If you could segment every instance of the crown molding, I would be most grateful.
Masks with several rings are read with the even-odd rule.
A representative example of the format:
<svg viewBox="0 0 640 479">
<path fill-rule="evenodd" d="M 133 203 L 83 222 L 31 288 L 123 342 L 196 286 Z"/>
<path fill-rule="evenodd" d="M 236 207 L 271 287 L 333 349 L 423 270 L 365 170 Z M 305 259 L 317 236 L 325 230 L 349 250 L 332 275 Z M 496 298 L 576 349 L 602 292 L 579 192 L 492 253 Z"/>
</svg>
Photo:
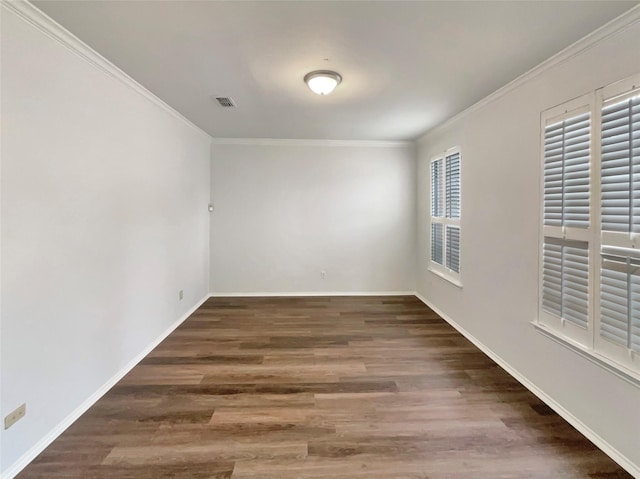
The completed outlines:
<svg viewBox="0 0 640 479">
<path fill-rule="evenodd" d="M 464 110 L 441 123 L 427 130 L 416 138 L 417 143 L 422 143 L 426 135 L 434 131 L 447 128 L 467 116 L 481 109 L 499 99 L 545 72 L 568 61 L 595 46 L 606 39 L 617 34 L 639 22 L 640 22 L 640 4 L 639 4 L 595 30 L 526 72 L 500 88 Z"/>
<path fill-rule="evenodd" d="M 15 14 L 24 21 L 28 23 L 52 39 L 56 41 L 97 69 L 130 88 L 194 130 L 210 139 L 210 135 L 185 117 L 93 49 L 27 0 L 0 0 L 0 5 Z"/>
<path fill-rule="evenodd" d="M 414 148 L 415 141 L 389 141 L 367 140 L 341 140 L 319 139 L 284 139 L 262 138 L 212 138 L 212 145 L 264 146 L 302 146 L 345 147 L 391 147 Z"/>
</svg>

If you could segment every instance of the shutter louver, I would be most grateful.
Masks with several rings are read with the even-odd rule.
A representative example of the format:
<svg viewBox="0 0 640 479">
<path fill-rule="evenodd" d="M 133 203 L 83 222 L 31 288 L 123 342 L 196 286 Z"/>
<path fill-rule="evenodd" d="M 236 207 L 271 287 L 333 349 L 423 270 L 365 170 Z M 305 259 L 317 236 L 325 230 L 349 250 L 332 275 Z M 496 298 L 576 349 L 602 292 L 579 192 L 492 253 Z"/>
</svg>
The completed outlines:
<svg viewBox="0 0 640 479">
<path fill-rule="evenodd" d="M 460 153 L 456 153 L 447 157 L 446 158 L 446 184 L 445 193 L 446 215 L 447 218 L 460 218 Z"/>
<path fill-rule="evenodd" d="M 443 246 L 444 242 L 443 233 L 443 224 L 439 223 L 432 223 L 431 234 L 431 260 L 439 264 L 443 264 Z"/>
<path fill-rule="evenodd" d="M 444 200 L 442 192 L 443 175 L 442 160 L 436 160 L 431 163 L 431 203 L 432 217 L 440 217 L 444 216 Z"/>
<path fill-rule="evenodd" d="M 584 113 L 546 127 L 544 143 L 544 224 L 548 226 L 566 226 L 582 228 L 588 228 L 589 224 L 590 176 L 590 113 Z"/>
<path fill-rule="evenodd" d="M 614 232 L 640 232 L 640 95 L 605 107 L 602 111 L 602 125 L 601 172 L 602 191 L 601 195 L 602 217 L 602 230 Z"/>
<path fill-rule="evenodd" d="M 460 238 L 460 228 L 457 227 L 447 226 L 446 231 L 447 238 L 446 245 L 446 267 L 458 273 L 459 273 Z"/>
</svg>

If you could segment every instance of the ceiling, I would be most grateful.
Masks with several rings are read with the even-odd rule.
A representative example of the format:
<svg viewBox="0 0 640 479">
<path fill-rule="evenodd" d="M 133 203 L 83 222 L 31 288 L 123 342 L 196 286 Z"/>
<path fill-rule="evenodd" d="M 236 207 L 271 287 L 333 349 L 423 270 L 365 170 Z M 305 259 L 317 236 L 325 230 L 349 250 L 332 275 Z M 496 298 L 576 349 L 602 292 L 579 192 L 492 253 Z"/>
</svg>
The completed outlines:
<svg viewBox="0 0 640 479">
<path fill-rule="evenodd" d="M 395 140 L 413 139 L 459 112 L 638 3 L 626 1 L 481 1 L 459 2 L 444 1 L 414 2 L 395 1 L 363 2 L 333 1 L 76 1 L 34 1 L 37 6 L 213 137 L 252 138 Z M 323 97 L 313 94 L 301 80 L 307 72 L 318 69 L 336 69 L 343 77 L 343 82 L 331 95 Z M 224 110 L 212 98 L 216 96 L 232 96 L 238 107 Z"/>
</svg>

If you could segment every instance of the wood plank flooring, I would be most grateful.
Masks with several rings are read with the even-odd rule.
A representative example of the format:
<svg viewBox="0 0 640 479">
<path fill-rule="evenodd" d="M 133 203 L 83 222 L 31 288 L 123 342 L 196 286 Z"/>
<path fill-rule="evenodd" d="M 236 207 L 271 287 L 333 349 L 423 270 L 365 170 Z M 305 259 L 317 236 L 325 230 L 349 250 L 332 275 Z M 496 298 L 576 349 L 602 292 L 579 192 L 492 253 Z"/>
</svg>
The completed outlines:
<svg viewBox="0 0 640 479">
<path fill-rule="evenodd" d="M 609 479 L 632 477 L 414 297 L 333 297 L 329 298 L 226 298 L 210 299 L 37 458 L 17 478 L 200 479 L 332 478 L 337 479 L 576 478 Z"/>
</svg>

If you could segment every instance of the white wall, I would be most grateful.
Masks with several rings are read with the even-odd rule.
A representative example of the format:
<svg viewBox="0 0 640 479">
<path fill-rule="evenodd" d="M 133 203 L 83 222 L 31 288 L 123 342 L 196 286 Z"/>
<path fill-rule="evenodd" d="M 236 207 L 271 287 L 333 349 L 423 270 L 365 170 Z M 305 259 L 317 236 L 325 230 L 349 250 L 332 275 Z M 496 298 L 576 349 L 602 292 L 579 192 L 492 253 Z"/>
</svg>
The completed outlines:
<svg viewBox="0 0 640 479">
<path fill-rule="evenodd" d="M 253 144 L 231 144 L 215 143 L 212 147 L 212 197 L 216 206 L 211 221 L 211 291 L 215 293 L 366 292 L 414 291 L 415 218 L 415 150 L 410 144 L 372 145 L 354 142 L 292 141 L 258 141 Z M 321 279 L 320 271 L 326 271 L 326 279 Z"/>
<path fill-rule="evenodd" d="M 38 442 L 208 293 L 209 168 L 210 138 L 124 84 L 102 71 L 2 6 L 2 137 L 1 222 L 2 231 L 1 362 L 1 417 L 26 401 L 28 415 L 2 434 L 1 469 L 7 471 Z M 184 300 L 178 301 L 178 290 L 184 289 Z"/>
<path fill-rule="evenodd" d="M 318 142 L 259 142 L 255 144 L 213 144 L 210 182 L 209 138 L 94 66 L 2 7 L 1 284 L 1 418 L 25 401 L 29 414 L 7 431 L 1 431 L 0 471 L 9 471 L 17 461 L 201 299 L 210 289 L 215 293 L 352 292 L 402 291 L 415 289 L 414 264 L 418 264 L 417 291 L 612 446 L 640 471 L 640 390 L 535 332 L 529 323 L 536 316 L 539 191 L 539 115 L 542 110 L 640 70 L 640 23 L 533 79 L 494 102 L 430 133 L 420 141 L 418 170 L 412 147 Z M 428 272 L 428 157 L 455 144 L 463 151 L 462 290 Z M 209 245 L 209 216 L 205 207 L 210 194 L 215 203 Z M 177 300 L 179 289 L 186 291 L 184 301 Z"/>
<path fill-rule="evenodd" d="M 536 318 L 538 293 L 538 241 L 540 201 L 540 112 L 553 106 L 640 71 L 640 22 L 544 72 L 496 100 L 429 133 L 420 140 L 418 172 L 418 250 L 419 266 L 417 290 L 430 302 L 505 361 L 511 367 L 625 457 L 640 472 L 640 388 L 628 383 L 536 332 L 529 322 Z M 429 243 L 429 160 L 432 155 L 454 145 L 462 148 L 462 289 L 458 289 L 427 270 Z"/>
</svg>

